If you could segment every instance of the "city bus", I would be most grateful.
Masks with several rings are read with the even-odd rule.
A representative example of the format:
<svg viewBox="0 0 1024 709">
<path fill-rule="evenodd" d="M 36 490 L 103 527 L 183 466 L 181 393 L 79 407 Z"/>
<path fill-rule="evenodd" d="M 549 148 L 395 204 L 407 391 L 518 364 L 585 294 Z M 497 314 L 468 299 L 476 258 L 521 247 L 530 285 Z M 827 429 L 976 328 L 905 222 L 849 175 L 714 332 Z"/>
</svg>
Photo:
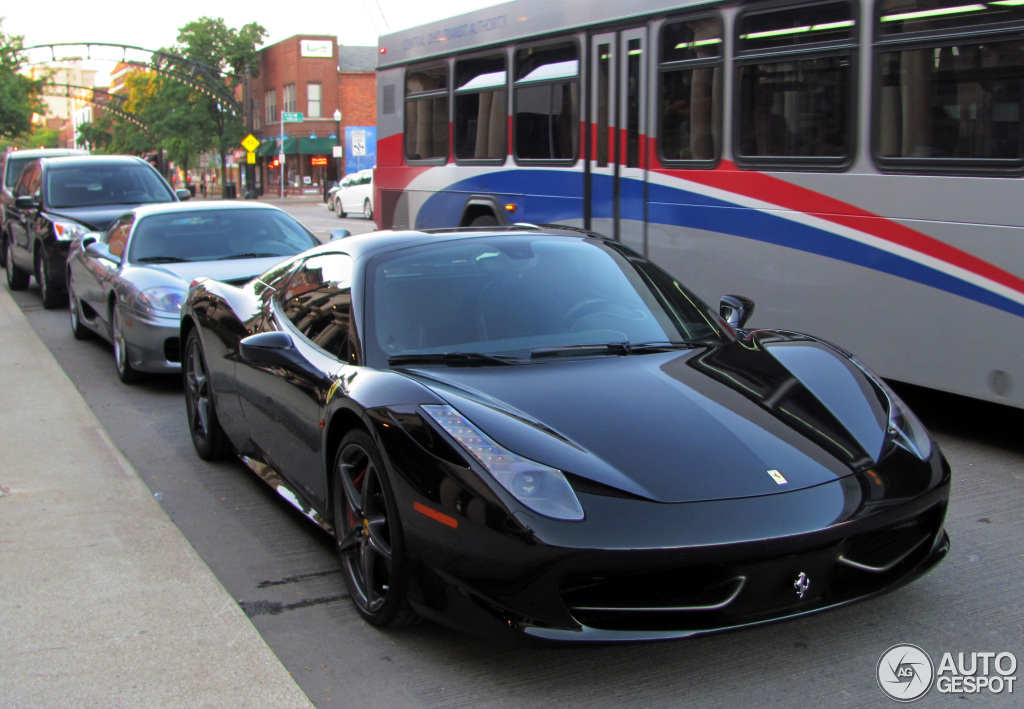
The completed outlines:
<svg viewBox="0 0 1024 709">
<path fill-rule="evenodd" d="M 807 331 L 847 348 L 886 378 L 1024 408 L 1024 115 L 1024 0 L 756 0 L 732 2 L 634 0 L 626 3 L 520 0 L 381 36 L 378 59 L 378 165 L 375 177 L 378 226 L 399 229 L 523 223 L 569 225 L 605 234 L 650 257 L 711 303 L 725 293 L 743 294 L 757 303 L 749 325 Z"/>
</svg>

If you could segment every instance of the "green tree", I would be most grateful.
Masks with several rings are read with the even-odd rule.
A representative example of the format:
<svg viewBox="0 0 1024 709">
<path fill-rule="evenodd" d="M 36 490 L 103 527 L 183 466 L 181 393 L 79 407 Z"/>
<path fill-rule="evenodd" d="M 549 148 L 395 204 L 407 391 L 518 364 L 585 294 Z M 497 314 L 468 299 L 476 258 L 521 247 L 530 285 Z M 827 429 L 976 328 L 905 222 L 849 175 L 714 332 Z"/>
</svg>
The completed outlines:
<svg viewBox="0 0 1024 709">
<path fill-rule="evenodd" d="M 187 24 L 179 30 L 175 52 L 188 59 L 219 70 L 223 74 L 206 77 L 211 84 L 209 92 L 200 91 L 194 98 L 194 104 L 202 118 L 198 125 L 212 141 L 212 146 L 220 156 L 221 185 L 226 184 L 226 157 L 228 152 L 235 150 L 245 134 L 244 112 L 233 108 L 232 103 L 240 103 L 242 86 L 246 75 L 257 76 L 259 65 L 257 47 L 268 33 L 260 24 L 250 23 L 237 30 L 227 27 L 223 19 L 204 17 Z"/>
<path fill-rule="evenodd" d="M 24 37 L 7 35 L 2 28 L 3 18 L 0 18 L 0 137 L 15 137 L 31 132 L 33 112 L 41 114 L 45 111 L 40 97 L 42 80 L 33 80 L 20 72 L 25 62 L 22 53 Z"/>
</svg>

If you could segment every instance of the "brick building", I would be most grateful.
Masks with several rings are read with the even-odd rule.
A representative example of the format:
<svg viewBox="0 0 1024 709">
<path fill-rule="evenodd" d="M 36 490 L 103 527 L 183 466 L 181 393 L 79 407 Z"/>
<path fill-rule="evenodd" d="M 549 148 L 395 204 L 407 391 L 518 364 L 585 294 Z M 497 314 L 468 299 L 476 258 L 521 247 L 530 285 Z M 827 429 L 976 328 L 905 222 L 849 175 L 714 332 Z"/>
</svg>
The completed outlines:
<svg viewBox="0 0 1024 709">
<path fill-rule="evenodd" d="M 334 35 L 298 35 L 261 49 L 259 75 L 248 80 L 249 127 L 252 134 L 262 142 L 256 150 L 256 186 L 267 193 L 279 190 L 282 172 L 278 155 L 285 154 L 284 173 L 286 194 L 322 192 L 325 181 L 333 182 L 345 174 L 376 165 L 376 47 L 340 47 Z M 334 158 L 334 147 L 344 145 L 344 158 Z M 341 121 L 335 121 L 335 111 L 341 111 Z M 288 113 L 291 120 L 282 122 L 282 115 Z"/>
</svg>

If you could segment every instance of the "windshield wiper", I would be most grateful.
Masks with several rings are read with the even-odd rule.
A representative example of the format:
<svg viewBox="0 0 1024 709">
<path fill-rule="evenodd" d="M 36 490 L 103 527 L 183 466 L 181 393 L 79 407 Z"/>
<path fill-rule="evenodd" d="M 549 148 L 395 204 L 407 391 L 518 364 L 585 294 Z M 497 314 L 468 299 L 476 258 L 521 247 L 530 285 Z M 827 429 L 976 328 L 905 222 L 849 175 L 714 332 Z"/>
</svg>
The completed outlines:
<svg viewBox="0 0 1024 709">
<path fill-rule="evenodd" d="M 143 263 L 179 263 L 188 262 L 189 259 L 171 256 L 155 256 L 153 257 L 147 257 L 136 259 L 136 262 Z"/>
<path fill-rule="evenodd" d="M 558 346 L 535 349 L 531 353 L 531 358 L 540 358 L 595 354 L 607 354 L 619 356 L 667 351 L 678 349 L 689 349 L 695 346 L 694 343 L 679 341 L 660 341 L 643 343 L 617 342 Z"/>
<path fill-rule="evenodd" d="M 264 258 L 278 256 L 281 254 L 267 253 L 245 253 L 241 254 L 237 254 L 221 257 L 216 260 L 230 260 L 256 258 Z"/>
<path fill-rule="evenodd" d="M 441 364 L 449 366 L 511 365 L 523 361 L 514 357 L 473 352 L 449 352 L 447 353 L 414 353 L 393 355 L 388 358 L 388 365 Z"/>
</svg>

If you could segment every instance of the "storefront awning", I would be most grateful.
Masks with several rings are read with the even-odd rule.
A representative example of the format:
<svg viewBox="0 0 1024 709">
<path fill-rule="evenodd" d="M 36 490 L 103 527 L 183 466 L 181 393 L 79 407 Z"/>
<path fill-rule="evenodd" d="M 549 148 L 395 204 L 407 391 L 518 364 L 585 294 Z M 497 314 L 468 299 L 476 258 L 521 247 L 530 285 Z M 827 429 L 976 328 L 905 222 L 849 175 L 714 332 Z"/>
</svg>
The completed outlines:
<svg viewBox="0 0 1024 709">
<path fill-rule="evenodd" d="M 332 155 L 334 146 L 338 144 L 337 140 L 332 138 L 298 138 L 300 144 L 299 151 L 300 155 Z"/>
<path fill-rule="evenodd" d="M 340 143 L 334 138 L 310 138 L 288 137 L 283 142 L 283 150 L 279 151 L 287 155 L 332 155 L 334 147 Z M 263 140 L 254 152 L 257 156 L 266 157 L 272 157 L 279 154 L 278 141 L 272 137 Z"/>
<path fill-rule="evenodd" d="M 276 156 L 277 141 L 273 139 L 264 139 L 254 152 L 256 156 L 261 157 Z"/>
</svg>

